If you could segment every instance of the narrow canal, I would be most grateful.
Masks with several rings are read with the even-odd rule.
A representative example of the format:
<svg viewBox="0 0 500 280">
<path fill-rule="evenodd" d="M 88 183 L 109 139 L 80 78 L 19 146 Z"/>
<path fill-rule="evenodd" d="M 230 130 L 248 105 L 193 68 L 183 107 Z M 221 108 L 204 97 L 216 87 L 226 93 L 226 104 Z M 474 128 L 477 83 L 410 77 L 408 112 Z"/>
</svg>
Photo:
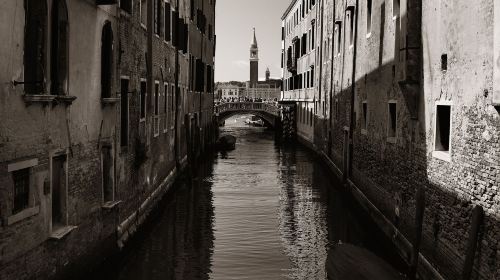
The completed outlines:
<svg viewBox="0 0 500 280">
<path fill-rule="evenodd" d="M 395 267 L 401 267 L 390 246 L 339 189 L 340 184 L 331 177 L 311 152 L 299 146 L 286 147 L 275 143 L 273 132 L 262 128 L 246 127 L 243 122 L 247 117 L 239 117 L 228 120 L 220 133 L 230 133 L 238 138 L 236 150 L 216 155 L 201 166 L 195 179 L 185 178 L 179 182 L 138 238 L 133 241 L 121 255 L 98 270 L 101 279 L 180 279 L 184 280 L 209 279 L 253 279 L 258 280 L 295 279 L 299 280 L 326 279 L 325 265 L 328 248 L 339 243 L 349 243 L 368 250 L 389 262 Z"/>
</svg>

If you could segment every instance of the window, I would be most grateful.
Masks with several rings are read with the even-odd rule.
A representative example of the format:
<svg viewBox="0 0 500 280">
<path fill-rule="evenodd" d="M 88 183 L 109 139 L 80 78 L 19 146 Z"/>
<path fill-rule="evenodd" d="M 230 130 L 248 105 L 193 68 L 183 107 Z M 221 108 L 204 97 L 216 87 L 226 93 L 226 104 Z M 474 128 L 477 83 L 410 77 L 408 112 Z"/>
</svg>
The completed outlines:
<svg viewBox="0 0 500 280">
<path fill-rule="evenodd" d="M 312 43 L 311 36 L 311 29 L 309 29 L 308 34 L 308 53 L 311 49 L 311 41 Z"/>
<path fill-rule="evenodd" d="M 314 78 L 315 80 L 314 73 L 314 66 L 311 66 L 311 81 L 310 83 L 311 87 L 314 87 Z"/>
<path fill-rule="evenodd" d="M 366 132 L 368 125 L 368 105 L 367 101 L 364 101 L 362 104 L 363 118 L 362 121 L 362 131 Z"/>
<path fill-rule="evenodd" d="M 158 116 L 159 114 L 159 86 L 158 82 L 155 82 L 155 87 L 154 104 L 154 112 L 155 116 Z"/>
<path fill-rule="evenodd" d="M 312 26 L 311 41 L 311 50 L 314 50 L 315 48 L 315 25 L 313 22 Z"/>
<path fill-rule="evenodd" d="M 107 21 L 104 25 L 102 32 L 101 45 L 101 98 L 111 98 L 112 86 L 113 52 L 113 34 L 112 29 L 111 22 Z"/>
<path fill-rule="evenodd" d="M 355 27 L 354 22 L 355 22 L 354 15 L 354 7 L 348 7 L 347 14 L 347 20 L 349 24 L 349 46 L 353 46 L 354 42 L 354 31 Z"/>
<path fill-rule="evenodd" d="M 165 41 L 170 41 L 171 39 L 171 8 L 170 3 L 166 2 L 165 1 L 164 12 L 164 37 Z"/>
<path fill-rule="evenodd" d="M 436 107 L 435 135 L 435 151 L 448 152 L 450 151 L 450 144 L 451 122 L 451 105 L 444 105 L 438 104 Z"/>
<path fill-rule="evenodd" d="M 168 117 L 168 104 L 170 96 L 169 89 L 169 87 L 167 83 L 165 83 L 164 86 L 164 102 L 163 106 L 164 112 L 163 110 L 164 118 L 164 126 L 163 128 L 165 133 L 167 131 L 168 127 L 169 118 Z"/>
<path fill-rule="evenodd" d="M 388 106 L 389 121 L 388 126 L 388 131 L 387 135 L 388 139 L 389 142 L 394 141 L 395 141 L 397 128 L 397 103 L 394 101 L 389 101 Z"/>
<path fill-rule="evenodd" d="M 367 0 L 367 34 L 369 35 L 371 33 L 372 19 L 372 0 Z"/>
<path fill-rule="evenodd" d="M 147 26 L 147 8 L 148 10 L 147 3 L 149 1 L 145 0 L 140 0 L 140 20 L 141 24 L 145 29 Z"/>
<path fill-rule="evenodd" d="M 24 64 L 24 88 L 26 94 L 42 94 L 45 90 L 46 49 L 47 25 L 47 10 L 46 1 L 34 0 L 25 1 L 26 21 L 25 29 Z"/>
<path fill-rule="evenodd" d="M 29 207 L 29 200 L 30 192 L 29 194 L 30 182 L 30 168 L 25 168 L 20 170 L 14 171 L 12 173 L 14 185 L 14 199 L 13 203 L 12 214 L 16 214 Z"/>
<path fill-rule="evenodd" d="M 170 99 L 169 101 L 171 109 L 170 114 L 171 117 L 170 118 L 171 128 L 174 128 L 175 122 L 176 104 L 176 98 L 175 85 L 172 84 L 171 86 L 170 95 Z"/>
<path fill-rule="evenodd" d="M 122 147 L 127 147 L 128 145 L 128 140 L 129 118 L 129 101 L 128 97 L 129 85 L 129 80 L 127 79 L 121 79 L 121 88 L 120 97 L 121 101 L 120 106 L 121 106 L 120 117 L 121 121 L 120 126 L 121 127 L 120 132 L 120 142 Z"/>
<path fill-rule="evenodd" d="M 53 3 L 51 17 L 52 17 L 51 36 L 51 67 L 50 71 L 51 77 L 51 93 L 55 95 L 62 95 L 66 94 L 67 84 L 68 58 L 68 16 L 65 0 L 55 0 Z"/>
<path fill-rule="evenodd" d="M 155 3 L 154 9 L 155 7 L 154 14 L 154 21 L 155 19 L 154 26 L 154 31 L 156 35 L 160 36 L 161 32 L 161 28 L 162 24 L 161 25 L 162 11 L 162 4 L 163 0 L 155 0 L 154 5 Z"/>
<path fill-rule="evenodd" d="M 154 135 L 155 137 L 159 135 L 160 122 L 159 115 L 159 100 L 160 96 L 159 87 L 159 82 L 157 81 L 155 81 L 154 102 Z"/>
<path fill-rule="evenodd" d="M 441 59 L 441 70 L 443 71 L 447 71 L 448 67 L 448 63 L 447 54 L 442 54 Z"/>
<path fill-rule="evenodd" d="M 147 88 L 147 84 L 145 80 L 142 80 L 140 83 L 140 119 L 141 121 L 145 121 L 146 117 L 146 104 Z"/>
<path fill-rule="evenodd" d="M 55 229 L 62 226 L 65 226 L 67 222 L 66 213 L 67 182 L 66 165 L 66 155 L 60 155 L 52 158 L 52 169 L 51 173 L 52 181 L 52 198 L 51 196 L 52 204 L 52 228 Z"/>
<path fill-rule="evenodd" d="M 120 8 L 126 12 L 130 14 L 132 13 L 133 1 L 131 0 L 120 0 Z"/>
<path fill-rule="evenodd" d="M 211 65 L 207 65 L 207 74 L 206 89 L 207 93 L 212 93 L 213 91 L 213 70 Z"/>
<path fill-rule="evenodd" d="M 307 33 L 305 33 L 302 35 L 301 46 L 301 55 L 304 56 L 307 52 Z"/>
<path fill-rule="evenodd" d="M 104 146 L 101 151 L 102 163 L 102 175 L 103 197 L 103 202 L 107 202 L 114 201 L 114 173 L 113 162 L 112 151 L 110 146 Z"/>
<path fill-rule="evenodd" d="M 400 0 L 393 0 L 393 18 L 395 19 L 400 16 Z"/>
<path fill-rule="evenodd" d="M 342 39 L 341 35 L 342 31 L 342 26 L 340 21 L 337 21 L 335 25 L 335 30 L 337 38 L 337 42 L 336 47 L 337 51 L 336 52 L 339 57 L 341 54 L 341 45 Z"/>
</svg>

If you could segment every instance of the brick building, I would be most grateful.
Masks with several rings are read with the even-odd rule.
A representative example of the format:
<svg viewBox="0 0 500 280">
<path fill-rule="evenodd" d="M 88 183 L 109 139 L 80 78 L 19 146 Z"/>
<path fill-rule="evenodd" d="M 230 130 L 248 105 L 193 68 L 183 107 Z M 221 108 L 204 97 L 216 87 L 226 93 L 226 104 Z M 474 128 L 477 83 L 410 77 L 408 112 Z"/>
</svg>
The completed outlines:
<svg viewBox="0 0 500 280">
<path fill-rule="evenodd" d="M 311 21 L 303 12 L 313 1 L 293 1 L 283 18 L 284 36 L 284 99 L 297 103 L 299 139 L 310 145 L 330 162 L 332 167 L 350 186 L 349 190 L 359 199 L 399 250 L 412 269 L 416 266 L 422 279 L 496 279 L 500 277 L 500 198 L 498 194 L 500 167 L 499 69 L 496 62 L 499 56 L 500 6 L 494 1 L 486 1 L 376 0 L 316 0 L 316 23 L 315 60 L 310 62 L 316 70 L 309 111 L 305 115 L 310 128 L 303 125 L 303 97 L 308 95 L 302 74 L 308 48 L 302 46 L 302 37 Z M 419 212 L 424 214 L 420 231 Z"/>
<path fill-rule="evenodd" d="M 315 102 L 319 102 L 318 88 L 316 84 L 318 80 L 316 68 L 319 64 L 317 43 L 319 6 L 315 0 L 302 1 L 294 0 L 289 6 L 282 17 L 282 70 L 283 85 L 282 102 L 287 102 L 296 103 L 297 109 L 297 115 L 296 122 L 298 135 L 312 142 L 314 137 L 313 122 L 313 118 L 315 107 Z"/>
<path fill-rule="evenodd" d="M 2 2 L 0 34 L 10 39 L 0 46 L 0 61 L 5 62 L 0 77 L 4 82 L 0 90 L 0 206 L 0 279 L 22 279 L 64 277 L 78 269 L 86 269 L 103 259 L 110 251 L 123 244 L 135 231 L 171 184 L 174 177 L 185 164 L 189 156 L 196 156 L 205 144 L 212 140 L 213 82 L 215 39 L 215 0 L 95 0 L 16 0 Z"/>
</svg>

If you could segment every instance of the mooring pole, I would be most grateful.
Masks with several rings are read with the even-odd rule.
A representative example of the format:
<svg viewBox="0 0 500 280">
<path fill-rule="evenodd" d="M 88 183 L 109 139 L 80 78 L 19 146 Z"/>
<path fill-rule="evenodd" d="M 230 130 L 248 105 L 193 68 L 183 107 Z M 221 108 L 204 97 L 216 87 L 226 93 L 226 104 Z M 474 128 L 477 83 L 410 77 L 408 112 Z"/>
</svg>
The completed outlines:
<svg viewBox="0 0 500 280">
<path fill-rule="evenodd" d="M 475 255 L 479 238 L 480 228 L 482 224 L 484 216 L 484 212 L 481 206 L 478 205 L 474 207 L 472 215 L 472 221 L 469 233 L 469 236 L 467 244 L 466 256 L 463 269 L 462 276 L 462 280 L 470 280 L 471 278 L 473 268 L 474 260 Z"/>
</svg>

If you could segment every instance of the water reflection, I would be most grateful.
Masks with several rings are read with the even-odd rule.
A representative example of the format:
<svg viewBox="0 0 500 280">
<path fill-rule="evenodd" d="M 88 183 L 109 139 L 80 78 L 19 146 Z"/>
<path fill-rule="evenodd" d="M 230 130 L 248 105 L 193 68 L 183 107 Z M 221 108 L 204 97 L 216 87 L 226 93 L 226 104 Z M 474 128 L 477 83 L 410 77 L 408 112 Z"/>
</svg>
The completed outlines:
<svg viewBox="0 0 500 280">
<path fill-rule="evenodd" d="M 328 246 L 327 211 L 327 203 L 321 189 L 327 185 L 328 180 L 323 176 L 323 184 L 317 184 L 315 170 L 313 163 L 310 159 L 310 155 L 301 150 L 291 148 L 279 150 L 279 177 L 281 182 L 280 193 L 280 232 L 285 251 L 292 264 L 289 270 L 289 279 L 326 279 L 324 267 Z"/>
<path fill-rule="evenodd" d="M 216 156 L 199 168 L 196 179 L 182 181 L 176 187 L 175 193 L 171 194 L 150 224 L 143 232 L 112 265 L 106 265 L 99 273 L 107 279 L 172 279 L 187 280 L 210 279 L 252 279 L 267 280 L 288 279 L 305 280 L 326 279 L 325 264 L 330 244 L 337 244 L 339 240 L 369 249 L 387 260 L 397 259 L 389 247 L 365 219 L 339 191 L 339 183 L 330 179 L 325 169 L 310 152 L 300 147 L 286 147 L 275 144 L 273 133 L 262 128 L 242 127 L 245 118 L 236 118 L 226 123 L 223 133 L 230 133 L 237 137 L 236 150 Z"/>
<path fill-rule="evenodd" d="M 214 236 L 213 227 L 214 215 L 212 185 L 210 180 L 196 180 L 183 179 L 175 189 L 175 195 L 168 197 L 164 203 L 162 208 L 157 210 L 146 226 L 128 246 L 123 254 L 113 260 L 94 274 L 99 275 L 99 279 L 191 279 L 209 279 Z M 200 169 L 200 173 L 209 174 L 212 166 L 210 162 Z"/>
</svg>

